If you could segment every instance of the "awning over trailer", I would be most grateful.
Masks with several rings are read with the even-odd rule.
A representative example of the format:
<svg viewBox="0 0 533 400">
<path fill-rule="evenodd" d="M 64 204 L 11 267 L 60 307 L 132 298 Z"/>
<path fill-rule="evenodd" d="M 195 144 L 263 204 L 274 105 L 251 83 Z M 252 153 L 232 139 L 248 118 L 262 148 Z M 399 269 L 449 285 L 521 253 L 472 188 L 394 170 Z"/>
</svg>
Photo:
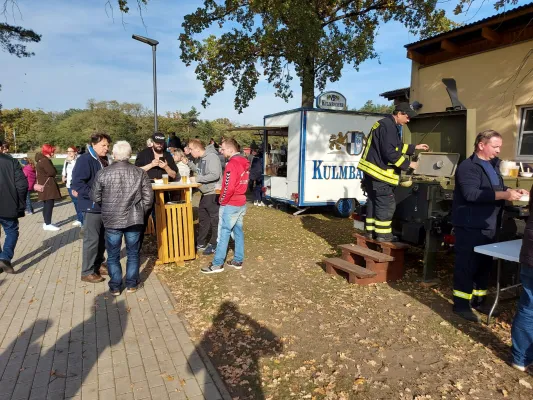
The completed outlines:
<svg viewBox="0 0 533 400">
<path fill-rule="evenodd" d="M 248 126 L 246 127 L 240 127 L 228 128 L 227 131 L 267 131 L 269 136 L 288 136 L 288 126 Z M 260 135 L 263 133 L 258 133 L 256 134 Z"/>
</svg>

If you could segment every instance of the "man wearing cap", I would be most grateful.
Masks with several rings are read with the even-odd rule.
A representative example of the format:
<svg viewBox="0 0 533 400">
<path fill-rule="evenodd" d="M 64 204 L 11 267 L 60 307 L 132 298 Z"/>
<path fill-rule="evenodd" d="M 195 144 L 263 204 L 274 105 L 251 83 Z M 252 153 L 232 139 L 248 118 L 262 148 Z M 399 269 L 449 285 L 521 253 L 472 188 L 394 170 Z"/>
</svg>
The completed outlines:
<svg viewBox="0 0 533 400">
<path fill-rule="evenodd" d="M 145 148 L 145 149 L 138 153 L 135 163 L 135 165 L 143 169 L 151 179 L 162 179 L 163 174 L 167 174 L 170 180 L 179 180 L 180 178 L 177 166 L 172 156 L 169 152 L 164 151 L 165 137 L 163 133 L 157 132 L 152 135 L 153 146 Z"/>
<path fill-rule="evenodd" d="M 149 178 L 152 179 L 161 179 L 164 174 L 168 175 L 170 181 L 174 180 L 178 181 L 181 179 L 178 170 L 178 168 L 173 158 L 172 154 L 164 150 L 165 142 L 165 135 L 159 132 L 155 132 L 151 138 L 153 143 L 152 147 L 148 147 L 138 153 L 135 163 L 135 165 L 146 171 Z M 146 215 L 144 223 L 145 229 L 148 223 L 149 217 L 151 214 L 155 225 L 155 216 L 153 212 L 153 204 L 151 209 Z M 142 231 L 140 242 L 141 248 L 144 240 L 144 230 Z"/>
<path fill-rule="evenodd" d="M 426 144 L 403 144 L 400 137 L 400 128 L 411 120 L 417 114 L 409 103 L 399 103 L 395 108 L 392 114 L 378 121 L 373 125 L 369 134 L 366 139 L 366 143 L 357 168 L 365 174 L 361 184 L 367 195 L 365 234 L 367 238 L 373 238 L 381 242 L 389 242 L 398 240 L 392 233 L 392 219 L 396 206 L 393 190 L 398 185 L 401 170 L 416 169 L 418 163 L 409 161 L 407 157 L 414 154 L 415 149 L 427 151 L 430 147 Z"/>
</svg>

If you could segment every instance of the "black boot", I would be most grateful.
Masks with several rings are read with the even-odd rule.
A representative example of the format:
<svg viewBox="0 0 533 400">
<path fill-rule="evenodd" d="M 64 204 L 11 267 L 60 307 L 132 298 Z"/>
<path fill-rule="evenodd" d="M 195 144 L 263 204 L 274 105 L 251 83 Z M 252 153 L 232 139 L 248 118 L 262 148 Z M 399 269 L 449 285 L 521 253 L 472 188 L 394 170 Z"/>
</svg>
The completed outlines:
<svg viewBox="0 0 533 400">
<path fill-rule="evenodd" d="M 376 241 L 379 242 L 398 242 L 399 240 L 399 238 L 393 235 L 389 235 L 385 236 L 377 236 Z"/>
<path fill-rule="evenodd" d="M 478 323 L 481 322 L 480 317 L 475 314 L 471 308 L 457 308 L 453 307 L 453 312 L 464 319 L 469 321 Z"/>
<path fill-rule="evenodd" d="M 485 315 L 489 314 L 493 304 L 489 304 L 486 300 L 486 296 L 481 297 L 477 296 L 476 295 L 473 299 L 471 304 L 473 309 L 474 309 L 480 313 Z M 496 317 L 500 315 L 500 312 L 495 310 L 492 314 L 492 317 Z"/>
</svg>

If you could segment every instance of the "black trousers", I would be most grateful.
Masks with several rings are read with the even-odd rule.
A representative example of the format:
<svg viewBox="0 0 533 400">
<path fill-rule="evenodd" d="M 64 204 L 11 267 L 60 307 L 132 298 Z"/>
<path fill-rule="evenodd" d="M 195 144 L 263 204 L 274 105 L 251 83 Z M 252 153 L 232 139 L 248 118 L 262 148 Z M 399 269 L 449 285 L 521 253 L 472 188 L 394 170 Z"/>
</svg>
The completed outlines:
<svg viewBox="0 0 533 400">
<path fill-rule="evenodd" d="M 474 247 L 494 243 L 496 234 L 495 230 L 488 230 L 474 229 L 459 227 L 454 227 L 456 240 L 455 249 L 454 288 L 453 294 L 454 304 L 454 308 L 458 310 L 462 310 L 470 308 L 470 301 L 480 304 L 486 297 L 489 277 L 493 261 L 492 257 L 473 252 Z"/>
<path fill-rule="evenodd" d="M 55 201 L 54 199 L 49 199 L 51 200 L 44 200 L 43 203 L 43 215 L 44 223 L 48 225 L 52 224 L 51 223 L 53 210 Z"/>
<path fill-rule="evenodd" d="M 202 195 L 199 204 L 198 212 L 199 220 L 199 231 L 197 245 L 205 245 L 208 243 L 216 247 L 218 236 L 219 206 L 218 201 L 218 194 L 209 194 L 207 195 Z M 209 241 L 207 241 L 210 229 L 211 231 L 211 236 Z"/>
<path fill-rule="evenodd" d="M 101 265 L 105 260 L 105 229 L 102 222 L 102 217 L 100 213 L 84 213 L 84 231 L 82 251 L 82 261 L 81 276 L 87 276 L 98 272 Z"/>
<path fill-rule="evenodd" d="M 376 237 L 390 238 L 392 235 L 392 220 L 396 206 L 394 194 L 394 186 L 367 176 L 365 176 L 363 182 L 364 189 L 367 194 L 366 213 L 365 231 L 372 234 Z"/>
</svg>

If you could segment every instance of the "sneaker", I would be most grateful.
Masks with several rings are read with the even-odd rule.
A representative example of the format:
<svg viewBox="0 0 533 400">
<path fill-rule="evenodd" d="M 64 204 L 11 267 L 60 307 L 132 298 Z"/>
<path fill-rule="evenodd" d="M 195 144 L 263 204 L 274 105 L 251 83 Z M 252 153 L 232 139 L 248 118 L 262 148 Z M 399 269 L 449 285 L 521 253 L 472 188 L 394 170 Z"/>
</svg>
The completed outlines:
<svg viewBox="0 0 533 400">
<path fill-rule="evenodd" d="M 519 365 L 514 363 L 512 363 L 511 366 L 516 369 L 523 372 L 527 372 L 526 371 L 528 367 L 526 366 Z"/>
<path fill-rule="evenodd" d="M 25 211 L 26 216 L 27 215 L 31 215 L 35 213 L 32 211 Z"/>
<path fill-rule="evenodd" d="M 478 315 L 477 315 L 469 308 L 470 309 L 460 310 L 453 310 L 453 312 L 462 318 L 469 321 L 478 323 L 481 322 L 481 321 Z"/>
<path fill-rule="evenodd" d="M 224 271 L 224 267 L 222 266 L 215 266 L 210 263 L 209 265 L 201 269 L 201 272 L 205 274 L 210 274 L 223 272 Z"/>
<path fill-rule="evenodd" d="M 202 245 L 198 244 L 196 247 L 197 251 L 200 251 L 206 248 L 206 245 Z"/>
<path fill-rule="evenodd" d="M 10 262 L 9 261 L 0 259 L 0 269 L 9 274 L 14 274 L 15 272 Z"/>
<path fill-rule="evenodd" d="M 258 201 L 254 201 L 254 206 L 258 206 L 259 204 L 259 202 Z"/>
<path fill-rule="evenodd" d="M 43 230 L 50 231 L 59 231 L 60 229 L 60 228 L 52 224 L 43 224 Z"/>
<path fill-rule="evenodd" d="M 233 259 L 231 261 L 227 261 L 226 264 L 227 265 L 239 270 L 242 269 L 243 262 L 238 262 Z"/>
<path fill-rule="evenodd" d="M 263 207 L 267 206 L 265 205 L 262 201 L 258 203 L 258 206 Z"/>
<path fill-rule="evenodd" d="M 216 246 L 211 245 L 213 244 L 209 244 L 204 248 L 203 255 L 209 255 L 214 254 L 216 250 Z"/>
<path fill-rule="evenodd" d="M 79 221 L 74 221 L 72 224 L 72 226 L 79 227 L 83 226 L 81 225 L 83 224 Z"/>
<path fill-rule="evenodd" d="M 135 293 L 138 289 L 137 285 L 136 287 L 131 287 L 126 289 L 126 293 L 131 294 Z"/>
<path fill-rule="evenodd" d="M 121 294 L 120 290 L 110 290 L 110 293 L 111 295 L 116 297 L 120 295 Z"/>
</svg>

